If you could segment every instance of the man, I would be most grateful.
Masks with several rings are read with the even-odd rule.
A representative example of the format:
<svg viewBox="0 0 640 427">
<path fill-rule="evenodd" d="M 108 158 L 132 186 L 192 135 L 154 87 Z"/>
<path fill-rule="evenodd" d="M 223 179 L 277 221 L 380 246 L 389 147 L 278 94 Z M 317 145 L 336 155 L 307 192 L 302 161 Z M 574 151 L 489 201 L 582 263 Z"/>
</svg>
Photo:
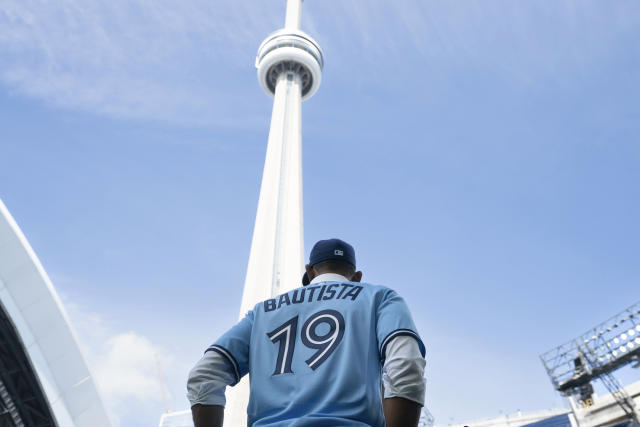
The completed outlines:
<svg viewBox="0 0 640 427">
<path fill-rule="evenodd" d="M 380 426 L 395 427 L 417 426 L 425 389 L 423 376 L 425 350 L 405 303 L 397 293 L 383 286 L 360 283 L 362 272 L 357 270 L 353 246 L 339 239 L 318 241 L 313 247 L 303 280 L 307 285 L 257 304 L 244 318 L 208 348 L 203 357 L 190 372 L 187 388 L 196 427 L 222 427 L 226 385 L 235 385 L 243 375 L 250 373 L 250 398 L 248 408 L 248 426 L 295 426 Z"/>
</svg>

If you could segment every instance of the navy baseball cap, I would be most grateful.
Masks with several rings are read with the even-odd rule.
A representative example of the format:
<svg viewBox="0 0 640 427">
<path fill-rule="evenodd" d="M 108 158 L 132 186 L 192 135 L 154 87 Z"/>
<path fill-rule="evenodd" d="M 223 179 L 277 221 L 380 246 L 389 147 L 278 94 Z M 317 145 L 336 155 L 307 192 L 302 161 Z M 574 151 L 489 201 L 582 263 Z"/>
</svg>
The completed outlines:
<svg viewBox="0 0 640 427">
<path fill-rule="evenodd" d="M 353 247 L 349 244 L 341 239 L 333 238 L 334 239 L 320 240 L 314 245 L 311 251 L 309 259 L 309 264 L 311 267 L 323 261 L 332 260 L 339 260 L 347 262 L 355 267 L 356 265 L 355 252 Z"/>
</svg>

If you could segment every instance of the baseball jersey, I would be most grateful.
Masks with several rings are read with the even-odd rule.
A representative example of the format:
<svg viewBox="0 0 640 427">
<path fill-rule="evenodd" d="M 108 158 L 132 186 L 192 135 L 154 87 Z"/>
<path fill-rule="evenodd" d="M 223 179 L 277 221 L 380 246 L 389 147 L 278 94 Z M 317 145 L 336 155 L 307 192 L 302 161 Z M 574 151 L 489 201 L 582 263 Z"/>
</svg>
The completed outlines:
<svg viewBox="0 0 640 427">
<path fill-rule="evenodd" d="M 385 422 L 382 409 L 381 390 L 381 370 L 387 343 L 395 337 L 404 335 L 416 338 L 423 358 L 425 350 L 404 300 L 394 291 L 386 287 L 363 283 L 331 281 L 298 288 L 258 304 L 237 324 L 215 342 L 207 351 L 215 351 L 228 359 L 234 370 L 237 383 L 244 374 L 250 373 L 250 399 L 247 411 L 249 426 L 309 426 L 313 425 L 350 426 L 383 426 Z"/>
</svg>

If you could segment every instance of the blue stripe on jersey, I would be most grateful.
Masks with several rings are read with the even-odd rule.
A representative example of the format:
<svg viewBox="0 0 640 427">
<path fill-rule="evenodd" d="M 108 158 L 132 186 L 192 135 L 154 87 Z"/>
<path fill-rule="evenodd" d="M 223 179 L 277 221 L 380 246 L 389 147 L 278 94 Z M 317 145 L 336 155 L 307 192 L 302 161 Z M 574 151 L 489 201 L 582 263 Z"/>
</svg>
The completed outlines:
<svg viewBox="0 0 640 427">
<path fill-rule="evenodd" d="M 238 364 L 236 360 L 232 354 L 223 347 L 216 345 L 212 345 L 204 352 L 213 351 L 225 357 L 229 361 L 233 368 L 236 381 L 233 385 L 237 384 L 240 380 L 241 377 L 239 373 L 239 369 Z"/>
<path fill-rule="evenodd" d="M 426 353 L 425 347 L 419 336 L 413 331 L 408 329 L 398 329 L 393 331 L 386 336 L 381 345 L 380 354 L 381 362 L 384 362 L 386 355 L 386 347 L 391 340 L 399 336 L 409 336 L 414 338 L 417 340 L 422 357 L 425 357 Z"/>
</svg>

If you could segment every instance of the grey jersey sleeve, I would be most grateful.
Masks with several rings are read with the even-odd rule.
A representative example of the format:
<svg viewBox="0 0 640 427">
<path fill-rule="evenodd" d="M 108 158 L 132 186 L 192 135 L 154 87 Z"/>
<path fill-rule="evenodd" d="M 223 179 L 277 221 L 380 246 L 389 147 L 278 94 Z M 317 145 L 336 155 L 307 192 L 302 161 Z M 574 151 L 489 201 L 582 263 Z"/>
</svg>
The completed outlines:
<svg viewBox="0 0 640 427">
<path fill-rule="evenodd" d="M 207 351 L 203 356 L 190 371 L 187 383 L 187 396 L 192 406 L 197 404 L 208 405 L 216 405 L 225 406 L 226 401 L 225 396 L 225 389 L 227 385 L 231 385 L 236 383 L 236 375 L 233 368 L 227 359 L 220 354 L 214 351 Z"/>
<path fill-rule="evenodd" d="M 399 397 L 407 399 L 424 406 L 425 392 L 425 382 L 424 375 L 425 359 L 422 355 L 418 342 L 415 338 L 408 336 L 399 336 L 392 339 L 386 346 L 386 351 L 383 369 L 384 398 Z"/>
</svg>

